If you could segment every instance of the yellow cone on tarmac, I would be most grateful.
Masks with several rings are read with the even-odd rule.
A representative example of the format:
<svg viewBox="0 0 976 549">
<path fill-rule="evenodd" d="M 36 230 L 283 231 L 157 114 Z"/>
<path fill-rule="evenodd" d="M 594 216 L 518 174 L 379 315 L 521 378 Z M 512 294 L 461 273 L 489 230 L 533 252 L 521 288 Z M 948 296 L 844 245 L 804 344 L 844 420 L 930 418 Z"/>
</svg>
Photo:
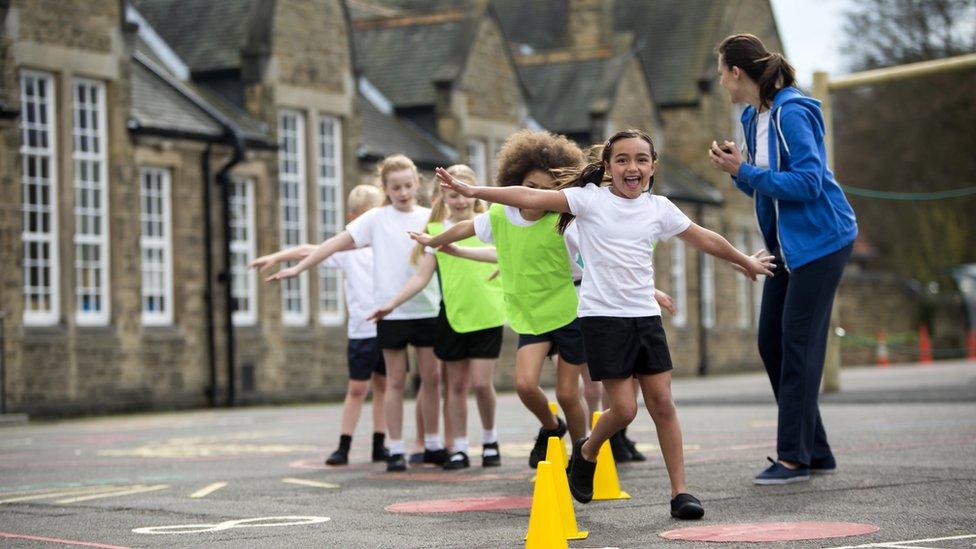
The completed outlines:
<svg viewBox="0 0 976 549">
<path fill-rule="evenodd" d="M 609 440 L 605 440 L 599 449 L 594 477 L 594 485 L 593 500 L 607 500 L 630 499 L 630 495 L 621 489 L 615 463 L 610 446 Z M 595 426 L 602 412 L 593 412 L 593 426 Z"/>
<path fill-rule="evenodd" d="M 525 539 L 525 549 L 569 549 L 564 532 L 557 501 L 553 472 L 553 464 L 548 461 L 540 461 L 537 467 L 537 480 L 535 485 L 527 535 Z"/>
</svg>

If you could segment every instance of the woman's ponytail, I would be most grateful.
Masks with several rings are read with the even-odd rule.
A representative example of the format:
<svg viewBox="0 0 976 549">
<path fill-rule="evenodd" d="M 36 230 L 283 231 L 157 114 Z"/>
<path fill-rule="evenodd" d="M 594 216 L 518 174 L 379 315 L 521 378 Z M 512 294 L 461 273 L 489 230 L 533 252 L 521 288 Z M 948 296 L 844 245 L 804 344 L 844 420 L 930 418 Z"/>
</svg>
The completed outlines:
<svg viewBox="0 0 976 549">
<path fill-rule="evenodd" d="M 719 54 L 724 65 L 729 68 L 738 67 L 752 80 L 758 84 L 760 103 L 767 107 L 771 106 L 777 92 L 781 89 L 795 85 L 795 70 L 792 66 L 779 52 L 768 52 L 758 37 L 751 34 L 738 34 L 727 37 L 720 42 L 715 51 Z"/>
</svg>

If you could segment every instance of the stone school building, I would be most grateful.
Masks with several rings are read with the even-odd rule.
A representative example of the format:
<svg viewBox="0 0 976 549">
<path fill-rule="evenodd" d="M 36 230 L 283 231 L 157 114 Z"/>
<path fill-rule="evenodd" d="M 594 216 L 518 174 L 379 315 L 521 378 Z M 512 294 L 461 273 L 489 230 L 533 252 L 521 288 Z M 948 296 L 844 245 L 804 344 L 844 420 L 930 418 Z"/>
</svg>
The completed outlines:
<svg viewBox="0 0 976 549">
<path fill-rule="evenodd" d="M 760 247 L 750 202 L 709 166 L 704 153 L 710 140 L 735 135 L 739 112 L 717 83 L 712 47 L 730 32 L 753 31 L 773 49 L 782 49 L 768 0 L 536 0 L 0 0 L 0 262 L 0 309 L 3 313 L 3 403 L 6 411 L 48 415 L 338 398 L 345 389 L 345 314 L 340 273 L 324 267 L 282 284 L 265 284 L 245 267 L 252 258 L 284 247 L 326 239 L 344 228 L 344 196 L 355 184 L 374 181 L 375 162 L 389 154 L 406 153 L 428 177 L 434 166 L 465 162 L 492 185 L 497 154 L 506 137 L 524 127 L 566 134 L 584 146 L 602 141 L 619 129 L 636 126 L 651 132 L 661 157 L 655 187 L 697 222 L 722 233 L 743 250 Z M 760 287 L 675 239 L 654 249 L 657 284 L 678 301 L 679 313 L 664 319 L 679 375 L 758 369 L 754 340 Z M 495 381 L 500 388 L 511 388 L 515 337 L 510 331 Z"/>
</svg>

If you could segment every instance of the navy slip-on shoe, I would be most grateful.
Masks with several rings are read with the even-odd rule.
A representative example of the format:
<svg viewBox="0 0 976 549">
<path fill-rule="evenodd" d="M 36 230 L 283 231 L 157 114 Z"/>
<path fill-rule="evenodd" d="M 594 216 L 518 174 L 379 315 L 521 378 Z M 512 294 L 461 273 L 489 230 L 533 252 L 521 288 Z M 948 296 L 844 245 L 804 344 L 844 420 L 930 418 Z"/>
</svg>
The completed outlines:
<svg viewBox="0 0 976 549">
<path fill-rule="evenodd" d="M 754 478 L 754 483 L 760 485 L 779 485 L 807 481 L 810 479 L 810 468 L 802 466 L 795 469 L 790 469 L 771 458 L 766 458 L 773 464 Z"/>
</svg>

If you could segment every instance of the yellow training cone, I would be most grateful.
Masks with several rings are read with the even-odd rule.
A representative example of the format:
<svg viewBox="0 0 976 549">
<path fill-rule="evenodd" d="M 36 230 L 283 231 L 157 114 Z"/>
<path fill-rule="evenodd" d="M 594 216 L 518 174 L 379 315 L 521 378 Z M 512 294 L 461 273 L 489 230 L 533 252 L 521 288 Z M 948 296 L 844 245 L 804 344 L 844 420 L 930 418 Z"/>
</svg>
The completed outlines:
<svg viewBox="0 0 976 549">
<path fill-rule="evenodd" d="M 628 499 L 632 498 L 629 494 L 621 490 L 615 464 L 608 439 L 601 446 L 598 453 L 596 467 L 594 475 L 594 485 L 593 500 L 607 500 Z M 599 411 L 593 413 L 593 426 L 595 426 L 601 414 Z"/>
<path fill-rule="evenodd" d="M 569 540 L 579 540 L 586 539 L 589 531 L 579 531 L 576 519 L 566 473 L 567 462 L 563 461 L 561 453 L 564 448 L 559 439 L 555 437 L 549 437 L 546 460 L 552 463 L 552 468 L 556 497 L 565 538 Z"/>
<path fill-rule="evenodd" d="M 537 480 L 535 485 L 527 535 L 525 539 L 525 549 L 568 549 L 558 506 L 553 471 L 553 464 L 548 461 L 540 461 L 537 467 Z"/>
<path fill-rule="evenodd" d="M 564 441 L 561 445 L 562 451 L 562 456 L 564 464 L 567 464 L 569 460 L 569 455 Z M 553 402 L 548 402 L 549 409 L 554 416 L 558 418 L 558 407 L 557 403 Z M 572 437 L 567 436 L 566 439 L 570 439 Z"/>
</svg>

